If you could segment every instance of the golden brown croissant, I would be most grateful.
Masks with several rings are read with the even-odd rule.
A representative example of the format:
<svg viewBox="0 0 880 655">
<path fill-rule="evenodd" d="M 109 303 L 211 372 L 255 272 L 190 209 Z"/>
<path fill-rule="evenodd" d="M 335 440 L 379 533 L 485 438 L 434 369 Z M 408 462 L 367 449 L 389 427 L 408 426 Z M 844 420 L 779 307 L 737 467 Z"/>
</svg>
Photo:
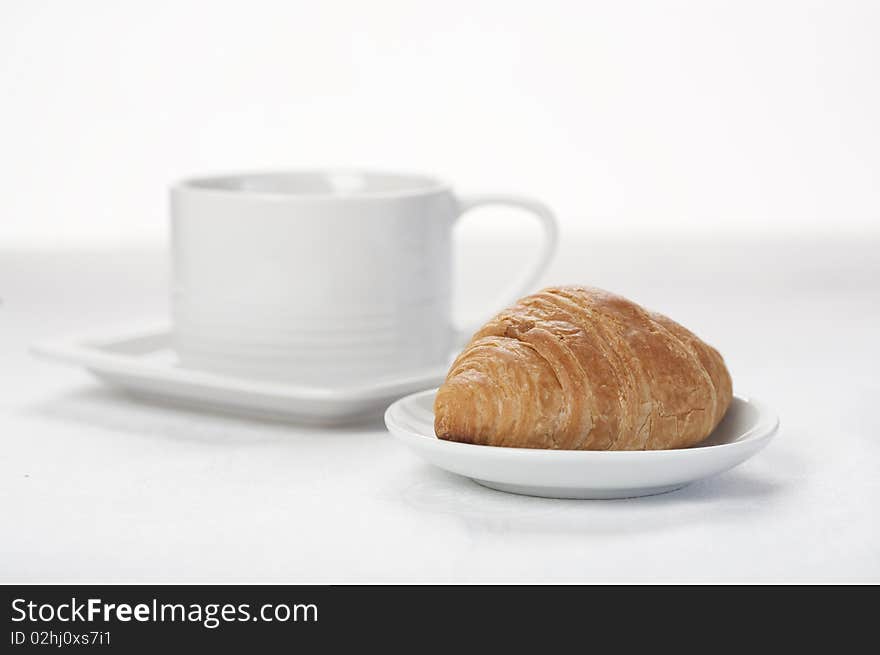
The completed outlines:
<svg viewBox="0 0 880 655">
<path fill-rule="evenodd" d="M 435 433 L 442 439 L 485 445 L 537 448 L 595 450 L 626 450 L 684 448 L 698 443 L 711 433 L 726 412 L 732 396 L 731 380 L 721 355 L 685 328 L 622 297 L 595 288 L 568 286 L 548 288 L 522 299 L 495 317 L 477 332 L 453 364 L 435 399 Z"/>
</svg>

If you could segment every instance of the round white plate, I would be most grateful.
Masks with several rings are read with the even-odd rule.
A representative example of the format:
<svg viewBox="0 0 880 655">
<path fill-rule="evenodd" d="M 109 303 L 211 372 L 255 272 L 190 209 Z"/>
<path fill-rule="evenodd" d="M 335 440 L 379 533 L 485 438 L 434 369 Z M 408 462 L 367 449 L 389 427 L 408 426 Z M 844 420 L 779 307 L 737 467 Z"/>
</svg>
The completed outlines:
<svg viewBox="0 0 880 655">
<path fill-rule="evenodd" d="M 697 446 L 685 449 L 642 451 L 583 451 L 515 448 L 466 444 L 438 439 L 433 430 L 435 389 L 412 394 L 393 403 L 386 411 L 385 421 L 390 433 L 427 461 L 443 469 L 469 478 L 482 485 L 505 492 L 555 498 L 606 499 L 652 495 L 676 490 L 698 480 L 718 474 L 741 463 L 763 448 L 777 431 L 779 423 L 775 414 L 762 403 L 735 396 L 725 417 L 713 433 Z"/>
</svg>

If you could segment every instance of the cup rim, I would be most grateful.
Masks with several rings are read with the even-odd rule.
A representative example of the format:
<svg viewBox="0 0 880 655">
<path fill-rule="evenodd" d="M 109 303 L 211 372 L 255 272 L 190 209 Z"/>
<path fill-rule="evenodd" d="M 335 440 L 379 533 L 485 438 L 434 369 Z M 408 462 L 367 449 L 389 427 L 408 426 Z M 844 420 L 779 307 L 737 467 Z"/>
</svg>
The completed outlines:
<svg viewBox="0 0 880 655">
<path fill-rule="evenodd" d="M 227 172 L 187 177 L 179 180 L 171 186 L 172 191 L 244 198 L 257 198 L 290 201 L 390 199 L 421 196 L 450 191 L 451 185 L 434 176 L 417 173 L 403 173 L 378 169 L 360 168 L 303 168 L 299 169 L 273 169 Z M 239 185 L 249 180 L 265 181 L 269 178 L 297 177 L 298 176 L 350 177 L 355 176 L 389 178 L 409 182 L 396 189 L 371 189 L 347 191 L 343 193 L 336 191 L 298 192 L 245 188 Z"/>
</svg>

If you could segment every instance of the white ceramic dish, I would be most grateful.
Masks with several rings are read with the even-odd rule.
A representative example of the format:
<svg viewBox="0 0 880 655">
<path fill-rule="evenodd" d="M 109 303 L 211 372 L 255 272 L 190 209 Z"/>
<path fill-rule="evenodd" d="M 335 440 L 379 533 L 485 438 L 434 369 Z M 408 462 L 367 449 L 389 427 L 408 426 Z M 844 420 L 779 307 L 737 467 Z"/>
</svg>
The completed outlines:
<svg viewBox="0 0 880 655">
<path fill-rule="evenodd" d="M 181 367 L 171 347 L 171 332 L 166 326 L 94 337 L 74 338 L 32 345 L 31 350 L 34 354 L 52 360 L 84 367 L 108 384 L 145 399 L 267 418 L 318 424 L 336 424 L 353 422 L 372 415 L 379 416 L 391 401 L 415 390 L 438 385 L 445 378 L 446 368 L 415 373 L 406 377 L 386 378 L 368 385 L 333 388 L 317 388 L 246 379 Z"/>
<path fill-rule="evenodd" d="M 575 451 L 497 447 L 452 442 L 439 439 L 434 434 L 432 405 L 436 393 L 435 389 L 412 394 L 393 403 L 386 412 L 385 421 L 390 433 L 428 462 L 446 470 L 469 478 L 482 485 L 505 492 L 555 498 L 603 499 L 652 495 L 676 490 L 698 480 L 718 474 L 743 462 L 765 446 L 778 429 L 778 418 L 762 403 L 736 396 L 718 428 L 702 444 L 686 449 L 650 451 Z"/>
</svg>

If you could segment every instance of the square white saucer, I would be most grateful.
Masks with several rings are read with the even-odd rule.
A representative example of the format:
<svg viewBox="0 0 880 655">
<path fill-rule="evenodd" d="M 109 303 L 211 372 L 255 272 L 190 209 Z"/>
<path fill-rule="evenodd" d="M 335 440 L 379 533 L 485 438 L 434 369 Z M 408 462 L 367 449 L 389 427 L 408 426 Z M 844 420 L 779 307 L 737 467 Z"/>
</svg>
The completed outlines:
<svg viewBox="0 0 880 655">
<path fill-rule="evenodd" d="M 318 424 L 350 423 L 372 415 L 379 415 L 391 402 L 405 394 L 439 385 L 445 377 L 447 368 L 416 372 L 405 377 L 385 378 L 371 383 L 334 388 L 322 388 L 246 379 L 181 367 L 171 346 L 171 330 L 166 326 L 91 336 L 75 337 L 31 345 L 31 353 L 47 359 L 83 367 L 107 384 L 144 399 L 263 418 Z"/>
</svg>

